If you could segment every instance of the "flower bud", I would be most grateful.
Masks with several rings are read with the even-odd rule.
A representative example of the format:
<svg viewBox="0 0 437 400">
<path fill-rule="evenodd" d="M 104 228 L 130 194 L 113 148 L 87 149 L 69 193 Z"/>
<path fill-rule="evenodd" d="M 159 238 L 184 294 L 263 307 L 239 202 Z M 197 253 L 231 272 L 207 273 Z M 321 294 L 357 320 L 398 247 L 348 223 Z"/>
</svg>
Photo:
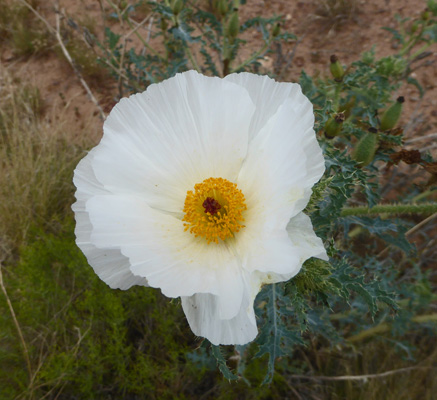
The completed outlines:
<svg viewBox="0 0 437 400">
<path fill-rule="evenodd" d="M 378 137 L 376 129 L 370 128 L 368 132 L 359 140 L 354 149 L 351 155 L 352 159 L 359 163 L 361 167 L 367 166 L 369 164 L 373 161 L 378 145 Z"/>
<path fill-rule="evenodd" d="M 234 40 L 238 35 L 240 26 L 239 23 L 239 17 L 238 12 L 234 12 L 231 16 L 228 23 L 227 28 L 227 34 L 228 38 L 232 43 Z"/>
<path fill-rule="evenodd" d="M 339 58 L 335 55 L 331 55 L 330 60 L 331 64 L 330 65 L 330 69 L 332 76 L 333 76 L 335 81 L 340 82 L 343 78 L 344 74 L 344 70 L 338 59 Z"/>
<path fill-rule="evenodd" d="M 381 119 L 380 126 L 380 130 L 385 131 L 394 128 L 400 117 L 402 109 L 402 105 L 405 100 L 403 96 L 397 98 L 396 102 L 385 111 Z"/>
<path fill-rule="evenodd" d="M 217 5 L 217 11 L 220 16 L 223 17 L 227 14 L 229 9 L 228 7 L 229 5 L 227 0 L 218 0 Z"/>
<path fill-rule="evenodd" d="M 168 27 L 168 25 L 167 20 L 161 17 L 160 22 L 160 27 L 162 31 L 166 31 Z"/>
<path fill-rule="evenodd" d="M 335 114 L 331 117 L 328 120 L 325 125 L 324 133 L 326 138 L 331 139 L 336 136 L 337 136 L 341 133 L 342 125 L 345 119 L 345 114 L 342 112 Z"/>
<path fill-rule="evenodd" d="M 422 12 L 421 16 L 422 20 L 427 21 L 430 19 L 430 12 L 428 8 L 424 8 L 426 9 Z"/>
<path fill-rule="evenodd" d="M 414 21 L 411 26 L 411 30 L 410 28 L 411 33 L 413 33 L 413 35 L 416 31 L 417 32 L 419 25 L 419 21 Z"/>
<path fill-rule="evenodd" d="M 281 25 L 282 24 L 278 23 L 276 24 L 275 24 L 272 30 L 272 37 L 277 37 L 280 33 L 281 29 Z"/>
<path fill-rule="evenodd" d="M 172 3 L 172 10 L 174 15 L 178 15 L 182 10 L 184 6 L 183 0 L 174 0 Z"/>
</svg>

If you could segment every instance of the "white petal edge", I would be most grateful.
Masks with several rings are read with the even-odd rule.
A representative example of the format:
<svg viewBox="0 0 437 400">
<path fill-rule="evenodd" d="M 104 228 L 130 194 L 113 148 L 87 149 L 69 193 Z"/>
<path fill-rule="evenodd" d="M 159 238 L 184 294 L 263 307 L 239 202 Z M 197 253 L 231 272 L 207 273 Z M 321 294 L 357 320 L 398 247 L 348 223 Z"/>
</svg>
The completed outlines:
<svg viewBox="0 0 437 400">
<path fill-rule="evenodd" d="M 318 258 L 329 262 L 329 258 L 327 254 L 322 241 L 315 233 L 310 217 L 301 212 L 290 220 L 287 226 L 287 232 L 290 239 L 293 244 L 299 252 L 300 262 L 302 263 L 312 257 Z"/>
<path fill-rule="evenodd" d="M 247 158 L 240 173 L 237 183 L 245 195 L 248 209 L 245 213 L 245 227 L 235 239 L 236 252 L 241 256 L 243 267 L 252 272 L 256 270 L 263 272 L 291 276 L 299 272 L 302 262 L 299 257 L 300 249 L 290 241 L 286 231 L 286 227 L 291 218 L 295 217 L 306 205 L 312 192 L 311 188 L 321 177 L 325 169 L 323 156 L 312 128 L 314 120 L 311 106 L 304 101 L 299 109 L 292 100 L 287 100 L 270 119 L 255 139 L 251 142 Z"/>
<path fill-rule="evenodd" d="M 105 194 L 105 190 L 95 177 L 94 173 L 91 166 L 93 156 L 95 150 L 91 150 L 79 163 L 74 173 L 74 183 L 77 187 L 76 196 L 77 200 L 72 206 L 75 215 L 76 223 L 75 231 L 76 237 L 76 243 L 86 257 L 88 262 L 98 276 L 113 289 L 117 288 L 125 290 L 135 285 L 148 286 L 147 279 L 132 274 L 128 258 L 122 255 L 120 249 L 100 249 L 91 243 L 90 239 L 93 228 L 90 221 L 88 213 L 85 208 L 85 204 L 93 194 Z"/>
<path fill-rule="evenodd" d="M 245 283 L 245 289 L 242 303 L 237 315 L 230 319 L 221 319 L 216 296 L 209 294 L 196 294 L 190 297 L 182 297 L 182 306 L 188 322 L 193 333 L 199 336 L 207 338 L 213 345 L 228 345 L 233 344 L 242 345 L 254 340 L 258 333 L 253 304 L 256 296 L 260 289 L 260 283 L 256 276 L 253 280 L 248 274 L 244 277 Z"/>
</svg>

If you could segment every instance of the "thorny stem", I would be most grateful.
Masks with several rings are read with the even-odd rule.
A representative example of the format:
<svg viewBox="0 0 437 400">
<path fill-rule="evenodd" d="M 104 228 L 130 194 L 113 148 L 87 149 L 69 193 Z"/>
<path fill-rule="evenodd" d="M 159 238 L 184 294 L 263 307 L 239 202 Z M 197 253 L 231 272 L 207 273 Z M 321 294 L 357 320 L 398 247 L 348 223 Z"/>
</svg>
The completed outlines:
<svg viewBox="0 0 437 400">
<path fill-rule="evenodd" d="M 395 215 L 402 214 L 432 214 L 437 212 L 437 203 L 422 203 L 418 204 L 383 204 L 377 205 L 371 208 L 365 206 L 355 207 L 346 207 L 342 209 L 340 216 L 342 217 L 351 216 L 368 215 L 391 214 Z"/>
</svg>

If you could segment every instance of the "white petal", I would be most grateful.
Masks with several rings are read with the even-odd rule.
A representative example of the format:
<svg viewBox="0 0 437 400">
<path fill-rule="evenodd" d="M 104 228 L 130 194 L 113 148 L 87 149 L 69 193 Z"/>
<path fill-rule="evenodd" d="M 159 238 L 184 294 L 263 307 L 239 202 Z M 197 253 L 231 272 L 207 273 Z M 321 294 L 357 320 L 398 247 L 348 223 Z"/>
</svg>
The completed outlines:
<svg viewBox="0 0 437 400">
<path fill-rule="evenodd" d="M 247 215 L 250 220 L 253 215 L 263 219 L 270 225 L 270 229 L 285 228 L 290 218 L 302 210 L 305 206 L 311 193 L 311 188 L 323 174 L 325 168 L 322 152 L 317 142 L 313 128 L 314 118 L 311 107 L 305 101 L 300 104 L 287 99 L 279 109 L 277 113 L 271 118 L 258 135 L 250 144 L 248 155 L 243 165 L 237 181 L 238 186 L 243 192 L 247 201 L 248 211 Z M 256 214 L 249 209 L 257 209 Z"/>
<path fill-rule="evenodd" d="M 219 311 L 222 318 L 230 318 L 236 315 L 241 305 L 243 294 L 243 286 L 240 265 L 225 243 L 208 245 L 203 238 L 196 238 L 184 229 L 182 221 L 153 209 L 141 198 L 127 195 L 109 195 L 105 196 L 95 196 L 85 204 L 93 226 L 91 241 L 96 247 L 110 249 L 116 247 L 121 249 L 122 254 L 129 258 L 130 267 L 133 274 L 147 278 L 148 284 L 153 287 L 160 288 L 163 294 L 169 297 L 191 296 L 197 293 L 212 293 L 218 297 Z"/>
<path fill-rule="evenodd" d="M 240 173 L 237 183 L 245 195 L 248 209 L 245 213 L 245 227 L 235 239 L 236 252 L 240 255 L 243 267 L 247 270 L 282 275 L 289 278 L 298 273 L 302 265 L 301 249 L 290 240 L 285 228 L 291 218 L 300 212 L 307 204 L 313 184 L 320 178 L 324 171 L 324 159 L 312 128 L 314 121 L 312 107 L 305 102 L 296 105 L 293 100 L 286 100 L 275 115 L 271 118 L 250 145 L 248 155 Z"/>
<path fill-rule="evenodd" d="M 276 82 L 267 76 L 256 75 L 251 73 L 235 73 L 227 76 L 223 79 L 237 84 L 245 88 L 249 93 L 256 106 L 256 112 L 252 119 L 250 127 L 250 141 L 254 138 L 264 126 L 267 122 L 278 110 L 285 100 L 290 99 L 297 104 L 306 104 L 307 107 L 310 106 L 310 102 L 302 93 L 300 85 L 294 83 Z"/>
<path fill-rule="evenodd" d="M 253 272 L 258 271 L 268 273 L 272 272 L 278 274 L 294 275 L 298 273 L 302 265 L 299 256 L 299 252 L 290 240 L 286 230 L 276 230 L 268 232 L 261 232 L 255 237 L 249 237 L 249 232 L 241 232 L 235 242 L 237 250 L 242 260 L 242 266 L 247 271 Z"/>
<path fill-rule="evenodd" d="M 119 249 L 100 249 L 94 246 L 90 241 L 91 234 L 93 229 L 89 219 L 89 216 L 85 208 L 86 201 L 94 194 L 107 192 L 96 179 L 91 167 L 91 163 L 94 153 L 93 149 L 79 164 L 76 169 L 74 175 L 74 183 L 78 189 L 76 193 L 77 202 L 71 206 L 75 214 L 76 224 L 75 232 L 76 236 L 76 243 L 85 255 L 88 261 L 98 276 L 112 288 L 127 289 L 134 285 L 148 286 L 145 278 L 133 275 L 130 270 L 130 266 L 128 258 L 122 255 Z"/>
<path fill-rule="evenodd" d="M 329 257 L 328 257 L 322 241 L 315 233 L 310 218 L 303 213 L 300 213 L 291 219 L 287 226 L 288 235 L 291 241 L 298 251 L 300 260 L 302 263 L 311 257 L 315 257 L 324 260 L 329 261 Z"/>
<path fill-rule="evenodd" d="M 191 329 L 196 335 L 207 338 L 212 344 L 217 345 L 238 344 L 242 345 L 254 340 L 258 332 L 256 324 L 253 302 L 260 288 L 260 284 L 258 279 L 251 280 L 250 276 L 245 276 L 245 287 L 243 299 L 237 315 L 230 319 L 223 319 L 220 314 L 220 309 L 217 296 L 210 294 L 196 294 L 190 297 L 182 297 L 182 306 Z"/>
<path fill-rule="evenodd" d="M 152 85 L 144 92 L 122 100 L 115 106 L 105 123 L 103 139 L 97 148 L 93 163 L 94 170 L 97 178 L 109 192 L 141 195 L 151 207 L 175 213 L 181 213 L 187 191 L 192 189 L 194 185 L 210 177 L 221 177 L 234 182 L 240 169 L 241 164 L 247 153 L 249 121 L 256 109 L 246 90 L 235 84 L 216 78 L 205 77 L 193 71 L 175 75 L 176 76 L 159 84 Z"/>
</svg>

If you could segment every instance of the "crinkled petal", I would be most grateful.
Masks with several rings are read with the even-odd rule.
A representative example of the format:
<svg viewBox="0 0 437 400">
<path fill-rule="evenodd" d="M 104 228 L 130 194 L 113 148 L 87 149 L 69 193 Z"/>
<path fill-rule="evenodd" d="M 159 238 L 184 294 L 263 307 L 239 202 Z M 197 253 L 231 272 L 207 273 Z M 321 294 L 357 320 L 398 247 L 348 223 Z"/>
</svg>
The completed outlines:
<svg viewBox="0 0 437 400">
<path fill-rule="evenodd" d="M 315 257 L 329 262 L 329 258 L 324 247 L 322 240 L 315 234 L 310 217 L 303 213 L 299 213 L 288 222 L 287 229 L 288 235 L 293 245 L 298 252 L 299 258 L 301 263 L 312 257 Z"/>
<path fill-rule="evenodd" d="M 253 139 L 265 125 L 268 121 L 278 110 L 281 105 L 288 99 L 292 100 L 296 104 L 305 104 L 310 107 L 310 102 L 302 93 L 300 85 L 293 83 L 277 82 L 267 76 L 263 76 L 244 72 L 227 75 L 224 79 L 244 87 L 248 92 L 252 100 L 256 106 L 256 112 L 253 117 L 250 124 L 250 135 L 249 140 Z"/>
<path fill-rule="evenodd" d="M 226 345 L 233 344 L 242 345 L 254 340 L 258 332 L 256 324 L 253 302 L 260 289 L 259 279 L 252 279 L 248 274 L 245 278 L 245 288 L 242 302 L 237 315 L 229 319 L 223 319 L 220 314 L 219 302 L 217 296 L 202 293 L 187 297 L 182 297 L 182 306 L 191 329 L 196 335 L 206 338 L 215 345 Z"/>
<path fill-rule="evenodd" d="M 245 213 L 245 228 L 239 232 L 235 240 L 236 251 L 242 259 L 242 266 L 250 271 L 269 272 L 292 276 L 300 270 L 302 263 L 299 256 L 299 249 L 290 240 L 286 232 L 287 223 L 306 206 L 311 192 L 311 188 L 324 173 L 324 159 L 312 128 L 314 119 L 311 106 L 304 102 L 300 105 L 287 99 L 275 115 L 271 117 L 259 134 L 250 144 L 248 156 L 242 167 L 237 183 L 245 195 L 248 209 Z"/>
<path fill-rule="evenodd" d="M 148 286 L 147 281 L 144 277 L 136 276 L 131 272 L 128 258 L 121 254 L 120 250 L 116 248 L 110 249 L 100 249 L 91 243 L 90 239 L 93 228 L 90 221 L 88 213 L 85 208 L 86 201 L 92 196 L 96 194 L 103 194 L 108 193 L 96 179 L 91 166 L 91 163 L 95 150 L 92 150 L 79 164 L 75 171 L 74 178 L 74 182 L 77 188 L 76 196 L 77 200 L 72 207 L 75 214 L 76 224 L 75 232 L 77 245 L 82 251 L 98 276 L 112 288 L 127 289 L 134 285 Z"/>
<path fill-rule="evenodd" d="M 236 315 L 241 305 L 243 294 L 243 286 L 240 267 L 236 259 L 224 243 L 208 245 L 203 238 L 196 238 L 184 229 L 183 222 L 171 216 L 153 209 L 141 198 L 128 195 L 108 195 L 104 196 L 95 196 L 87 202 L 86 207 L 93 226 L 91 241 L 96 247 L 105 249 L 120 248 L 123 255 L 129 258 L 131 273 L 146 278 L 150 286 L 160 288 L 164 295 L 169 297 L 190 296 L 196 293 L 211 293 L 217 296 L 220 315 L 224 318 L 230 318 Z"/>
<path fill-rule="evenodd" d="M 258 215 L 269 221 L 272 230 L 277 227 L 285 228 L 290 218 L 302 210 L 305 206 L 311 192 L 311 188 L 320 178 L 325 170 L 324 159 L 313 130 L 314 118 L 311 106 L 305 101 L 300 104 L 287 99 L 275 115 L 270 119 L 258 135 L 250 144 L 248 155 L 238 177 L 237 184 L 246 196 L 248 210 L 248 218 L 252 217 L 250 209 L 256 209 Z"/>
<path fill-rule="evenodd" d="M 97 178 L 108 191 L 115 194 L 130 194 L 141 195 L 151 207 L 173 213 L 181 213 L 187 191 L 192 189 L 194 185 L 210 177 L 221 177 L 231 181 L 235 180 L 247 152 L 249 123 L 255 110 L 255 106 L 246 90 L 238 85 L 216 78 L 206 77 L 190 70 L 158 84 L 152 85 L 144 92 L 121 100 L 111 112 L 104 125 L 104 135 L 98 147 L 93 162 L 93 168 Z"/>
<path fill-rule="evenodd" d="M 250 237 L 247 235 L 239 235 L 235 242 L 235 246 L 242 261 L 242 267 L 247 271 L 253 272 L 258 271 L 267 273 L 272 272 L 279 274 L 290 274 L 294 275 L 298 273 L 302 264 L 299 257 L 299 252 L 290 240 L 286 230 L 276 230 L 269 232 L 260 232 L 258 236 L 254 237 Z"/>
</svg>

